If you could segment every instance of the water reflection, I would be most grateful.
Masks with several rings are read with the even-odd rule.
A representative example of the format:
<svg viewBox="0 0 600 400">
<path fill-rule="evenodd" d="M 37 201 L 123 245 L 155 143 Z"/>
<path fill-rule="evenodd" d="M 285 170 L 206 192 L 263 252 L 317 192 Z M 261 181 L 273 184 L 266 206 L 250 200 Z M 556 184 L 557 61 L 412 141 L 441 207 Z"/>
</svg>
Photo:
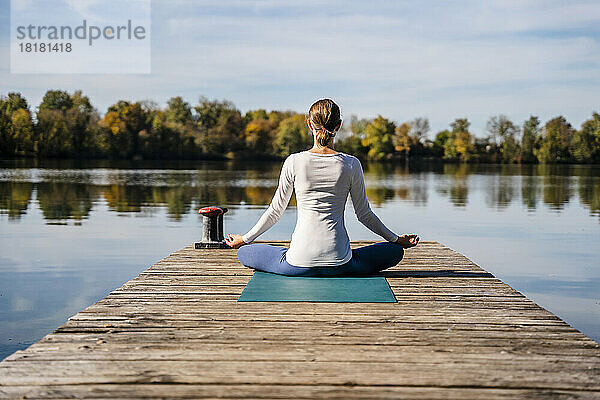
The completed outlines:
<svg viewBox="0 0 600 400">
<path fill-rule="evenodd" d="M 572 194 L 570 177 L 552 175 L 544 176 L 543 195 L 544 203 L 554 210 L 562 210 L 565 204 L 569 202 Z"/>
<path fill-rule="evenodd" d="M 69 220 L 85 220 L 98 204 L 105 203 L 110 211 L 120 214 L 139 213 L 151 216 L 155 207 L 165 207 L 171 220 L 178 221 L 196 207 L 208 204 L 243 204 L 261 206 L 269 204 L 277 185 L 280 163 L 209 162 L 192 165 L 179 165 L 171 169 L 152 169 L 147 165 L 118 169 L 92 167 L 62 170 L 53 168 L 0 168 L 0 213 L 14 221 L 26 214 L 32 201 L 37 201 L 46 221 Z M 426 164 L 420 165 L 364 164 L 367 186 L 367 194 L 372 204 L 382 206 L 391 201 L 409 202 L 413 205 L 427 205 L 431 189 L 455 207 L 465 208 L 474 194 L 482 190 L 487 208 L 502 211 L 515 202 L 533 213 L 542 201 L 549 209 L 560 212 L 575 194 L 593 217 L 600 215 L 600 167 L 581 166 L 539 165 L 530 166 L 506 165 Z M 296 205 L 293 197 L 290 205 Z"/>
<path fill-rule="evenodd" d="M 28 182 L 23 183 L 7 182 L 0 182 L 0 213 L 8 214 L 8 218 L 12 220 L 20 218 L 27 210 L 32 197 L 33 188 L 33 184 Z"/>
<path fill-rule="evenodd" d="M 50 220 L 56 220 L 69 219 L 80 220 L 86 218 L 92 209 L 92 202 L 96 200 L 98 188 L 94 185 L 74 183 L 56 182 L 41 182 L 35 184 L 36 194 L 39 206 L 43 213 L 45 219 Z"/>
<path fill-rule="evenodd" d="M 133 162 L 32 161 L 20 160 L 16 162 L 0 162 L 0 282 L 0 327 L 0 359 L 42 337 L 79 310 L 103 297 L 165 255 L 194 241 L 200 234 L 200 222 L 195 210 L 202 205 L 217 204 L 233 207 L 226 222 L 227 232 L 241 233 L 250 228 L 270 201 L 277 185 L 281 162 Z M 600 340 L 599 274 L 597 259 L 600 228 L 600 166 L 476 165 L 434 163 L 405 165 L 364 163 L 367 194 L 377 213 L 394 231 L 419 233 L 426 240 L 437 240 L 467 255 L 494 274 L 593 338 Z M 291 208 L 262 239 L 288 239 L 294 225 L 296 213 Z M 356 220 L 348 209 L 347 228 L 352 239 L 379 239 Z"/>
<path fill-rule="evenodd" d="M 590 209 L 590 214 L 600 217 L 600 176 L 596 175 L 584 175 L 579 177 L 578 182 L 578 192 L 581 203 L 586 205 Z"/>
<path fill-rule="evenodd" d="M 103 188 L 102 193 L 107 204 L 110 210 L 120 213 L 138 213 L 142 211 L 142 207 L 146 205 L 151 205 L 155 204 L 152 200 L 153 189 L 151 186 L 129 185 L 122 185 L 114 184 L 107 187 Z"/>
<path fill-rule="evenodd" d="M 515 186 L 517 183 L 515 177 L 499 175 L 490 177 L 486 197 L 486 204 L 491 208 L 495 208 L 499 211 L 508 207 L 513 200 L 515 195 Z"/>
<path fill-rule="evenodd" d="M 521 193 L 522 204 L 527 207 L 528 211 L 534 211 L 538 204 L 539 199 L 541 195 L 541 186 L 539 183 L 539 177 L 532 175 L 522 176 Z"/>
<path fill-rule="evenodd" d="M 464 164 L 448 164 L 443 165 L 442 178 L 439 186 L 437 192 L 441 195 L 448 197 L 452 204 L 457 207 L 465 207 L 467 204 L 469 191 L 468 182 L 468 178 L 471 173 L 468 165 Z"/>
</svg>

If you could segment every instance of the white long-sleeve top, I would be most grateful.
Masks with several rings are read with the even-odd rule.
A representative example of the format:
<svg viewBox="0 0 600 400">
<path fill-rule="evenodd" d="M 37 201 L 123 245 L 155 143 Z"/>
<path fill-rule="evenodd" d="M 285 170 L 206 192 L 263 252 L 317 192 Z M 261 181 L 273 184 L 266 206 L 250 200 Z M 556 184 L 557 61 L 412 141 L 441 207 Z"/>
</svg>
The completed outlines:
<svg viewBox="0 0 600 400">
<path fill-rule="evenodd" d="M 349 238 L 344 223 L 344 211 L 349 193 L 358 220 L 368 228 L 388 241 L 396 241 L 398 236 L 384 225 L 371 209 L 366 195 L 363 171 L 360 161 L 354 156 L 339 152 L 332 154 L 320 154 L 307 151 L 290 154 L 285 160 L 281 172 L 277 189 L 269 206 L 252 229 L 241 237 L 247 244 L 253 241 L 277 222 L 288 205 L 294 188 L 296 192 L 297 208 L 297 220 L 286 258 L 291 265 L 303 267 L 329 267 L 342 265 L 351 259 L 352 255 Z"/>
</svg>

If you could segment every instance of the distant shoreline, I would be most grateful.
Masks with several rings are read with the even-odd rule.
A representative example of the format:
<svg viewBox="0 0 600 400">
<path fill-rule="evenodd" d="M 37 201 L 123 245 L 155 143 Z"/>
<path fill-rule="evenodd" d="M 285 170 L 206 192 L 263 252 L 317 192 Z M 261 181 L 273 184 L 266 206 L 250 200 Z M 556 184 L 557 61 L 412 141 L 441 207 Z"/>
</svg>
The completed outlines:
<svg viewBox="0 0 600 400">
<path fill-rule="evenodd" d="M 163 109 L 151 101 L 132 102 L 121 100 L 110 106 L 102 117 L 82 91 L 49 90 L 34 113 L 27 101 L 20 93 L 9 93 L 6 97 L 0 96 L 0 157 L 115 159 L 192 160 L 282 160 L 290 154 L 307 149 L 313 145 L 313 137 L 307 126 L 305 115 L 298 112 L 257 109 L 243 113 L 227 100 L 210 100 L 201 96 L 197 105 L 191 105 L 179 97 L 172 97 Z M 350 115 L 336 136 L 334 149 L 357 156 L 361 160 L 401 162 L 408 160 L 441 160 L 445 162 L 523 164 L 595 164 L 600 163 L 600 113 L 595 113 L 576 130 L 562 115 L 543 123 L 533 114 L 519 126 L 503 114 L 491 116 L 487 124 L 487 138 L 476 137 L 470 130 L 470 121 L 466 118 L 457 118 L 449 124 L 449 128 L 436 133 L 433 140 L 428 138 L 430 127 L 428 117 L 418 117 L 406 122 L 395 122 L 380 115 L 372 119 L 360 119 Z"/>
</svg>

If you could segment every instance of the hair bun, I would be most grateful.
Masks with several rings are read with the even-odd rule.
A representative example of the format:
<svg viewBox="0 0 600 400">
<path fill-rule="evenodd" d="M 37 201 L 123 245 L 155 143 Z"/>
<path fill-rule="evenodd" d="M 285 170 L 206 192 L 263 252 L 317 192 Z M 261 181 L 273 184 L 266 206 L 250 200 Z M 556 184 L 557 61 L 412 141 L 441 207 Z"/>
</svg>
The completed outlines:
<svg viewBox="0 0 600 400">
<path fill-rule="evenodd" d="M 335 130 L 341 125 L 341 113 L 339 107 L 331 99 L 323 99 L 314 103 L 311 107 L 307 119 L 313 124 L 313 128 L 315 132 L 315 138 L 318 144 L 322 146 L 328 146 L 336 134 Z"/>
</svg>

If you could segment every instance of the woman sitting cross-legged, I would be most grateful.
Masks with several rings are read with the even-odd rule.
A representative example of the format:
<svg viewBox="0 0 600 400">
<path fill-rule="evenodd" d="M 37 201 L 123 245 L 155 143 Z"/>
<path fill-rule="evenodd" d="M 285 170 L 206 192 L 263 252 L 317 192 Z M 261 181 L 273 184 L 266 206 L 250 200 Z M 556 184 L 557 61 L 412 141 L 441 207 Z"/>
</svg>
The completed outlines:
<svg viewBox="0 0 600 400">
<path fill-rule="evenodd" d="M 243 235 L 227 234 L 226 243 L 233 248 L 238 248 L 237 257 L 243 265 L 257 270 L 291 276 L 369 275 L 396 265 L 403 258 L 404 248 L 416 246 L 420 240 L 417 235 L 397 235 L 385 226 L 371 209 L 366 194 L 362 166 L 357 157 L 333 150 L 333 140 L 342 123 L 340 109 L 331 99 L 318 100 L 311 106 L 307 120 L 308 125 L 314 136 L 314 146 L 309 150 L 291 154 L 285 159 L 281 172 L 277 189 L 269 206 L 252 229 Z M 296 193 L 297 207 L 297 222 L 288 248 L 258 243 L 249 244 L 276 223 L 289 203 L 293 189 Z M 352 249 L 344 222 L 344 210 L 349 193 L 357 218 L 361 223 L 387 241 Z"/>
</svg>

